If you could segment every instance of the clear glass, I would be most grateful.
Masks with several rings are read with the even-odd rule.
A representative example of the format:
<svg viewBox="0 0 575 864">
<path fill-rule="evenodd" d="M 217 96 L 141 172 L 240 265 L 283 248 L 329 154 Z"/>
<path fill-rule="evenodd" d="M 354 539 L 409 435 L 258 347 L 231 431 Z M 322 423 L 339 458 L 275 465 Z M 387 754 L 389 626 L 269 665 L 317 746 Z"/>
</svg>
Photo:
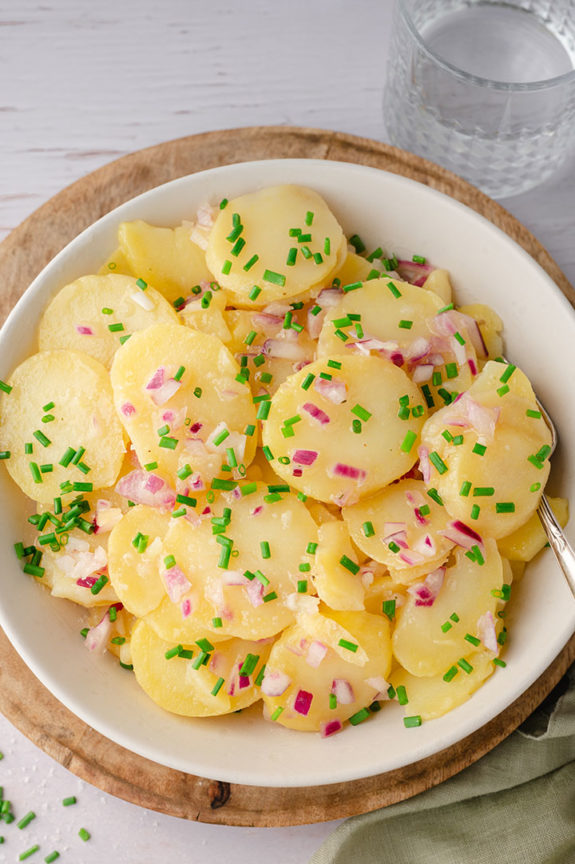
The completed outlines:
<svg viewBox="0 0 575 864">
<path fill-rule="evenodd" d="M 509 0 L 505 3 L 488 0 L 397 0 L 384 99 L 384 116 L 391 143 L 450 168 L 493 197 L 502 198 L 528 190 L 548 178 L 572 151 L 575 135 L 575 0 Z"/>
</svg>

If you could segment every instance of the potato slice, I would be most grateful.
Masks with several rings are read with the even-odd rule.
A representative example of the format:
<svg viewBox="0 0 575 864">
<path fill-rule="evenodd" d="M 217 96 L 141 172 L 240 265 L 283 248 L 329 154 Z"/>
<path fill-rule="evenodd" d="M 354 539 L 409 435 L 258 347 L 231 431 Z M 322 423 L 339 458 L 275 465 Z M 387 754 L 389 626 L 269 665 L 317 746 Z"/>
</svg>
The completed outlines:
<svg viewBox="0 0 575 864">
<path fill-rule="evenodd" d="M 206 264 L 204 251 L 191 240 L 189 228 L 184 226 L 173 228 L 155 227 L 141 220 L 122 223 L 119 228 L 118 237 L 120 249 L 134 274 L 153 285 L 171 304 L 182 295 L 185 299 L 190 295 L 191 289 L 203 281 L 210 282 L 213 278 Z"/>
<path fill-rule="evenodd" d="M 368 275 L 374 270 L 374 265 L 361 256 L 353 252 L 348 252 L 347 256 L 341 267 L 338 268 L 332 275 L 332 280 L 339 279 L 341 285 L 348 285 L 359 281 L 363 282 L 367 280 Z"/>
<path fill-rule="evenodd" d="M 294 620 L 293 613 L 286 603 L 289 596 L 298 590 L 298 583 L 306 579 L 306 571 L 299 571 L 299 564 L 310 566 L 312 558 L 306 551 L 309 543 L 317 541 L 317 529 L 304 504 L 291 494 L 272 494 L 264 484 L 247 481 L 241 484 L 239 497 L 233 492 L 221 495 L 211 506 L 210 513 L 193 524 L 185 519 L 173 519 L 164 542 L 165 556 L 172 555 L 190 583 L 177 602 L 181 626 L 186 629 L 185 613 L 189 614 L 189 632 L 209 631 L 223 637 L 266 638 L 277 633 Z M 159 631 L 164 632 L 178 623 L 178 613 L 165 602 L 154 612 L 152 624 Z M 226 556 L 225 549 L 230 544 L 231 553 Z M 307 590 L 311 593 L 313 587 L 310 580 Z M 213 533 L 222 527 L 226 533 Z"/>
<path fill-rule="evenodd" d="M 96 273 L 101 276 L 111 273 L 122 275 L 135 276 L 126 257 L 121 249 L 117 248 L 109 257 L 99 269 Z"/>
<path fill-rule="evenodd" d="M 173 643 L 161 639 L 145 621 L 140 621 L 135 628 L 131 640 L 131 651 L 136 679 L 145 692 L 162 708 L 176 714 L 192 717 L 216 716 L 245 708 L 260 698 L 260 693 L 255 681 L 269 654 L 271 644 L 233 639 L 218 645 L 207 664 L 194 669 L 194 663 L 201 654 L 201 649 L 195 644 L 183 646 L 184 650 L 193 652 L 193 658 L 177 656 L 167 659 L 165 655 L 174 647 Z M 239 676 L 239 670 L 249 654 L 258 658 L 254 671 L 248 676 Z"/>
<path fill-rule="evenodd" d="M 463 658 L 468 663 L 467 670 L 470 666 L 472 671 L 467 671 L 457 666 L 457 674 L 447 682 L 441 674 L 430 677 L 417 677 L 398 667 L 391 675 L 390 682 L 396 690 L 401 686 L 405 688 L 408 701 L 404 709 L 406 715 L 419 715 L 425 721 L 440 717 L 467 701 L 470 697 L 494 671 L 493 656 L 486 651 L 477 651 Z"/>
<path fill-rule="evenodd" d="M 156 462 L 160 471 L 168 475 L 175 487 L 177 471 L 188 465 L 206 486 L 218 474 L 227 456 L 227 448 L 233 447 L 237 462 L 248 465 L 254 456 L 256 445 L 254 438 L 244 434 L 247 426 L 255 423 L 255 412 L 249 387 L 236 379 L 240 368 L 226 348 L 216 337 L 180 325 L 160 324 L 136 334 L 118 351 L 111 370 L 111 378 L 116 407 L 133 444 L 141 464 Z M 183 366 L 179 382 L 174 379 Z"/>
<path fill-rule="evenodd" d="M 164 559 L 166 555 L 164 541 L 170 522 L 170 516 L 154 508 L 141 505 L 129 509 L 122 519 L 110 534 L 108 545 L 108 566 L 111 583 L 118 597 L 128 611 L 141 618 L 156 609 L 167 593 L 161 574 L 166 570 Z M 137 537 L 145 538 L 138 544 Z"/>
<path fill-rule="evenodd" d="M 159 292 L 150 287 L 142 291 L 133 277 L 111 274 L 104 276 L 84 276 L 61 289 L 44 312 L 39 329 L 39 343 L 41 351 L 64 348 L 85 352 L 109 368 L 123 338 L 157 323 L 177 323 L 177 317 L 175 312 Z"/>
<path fill-rule="evenodd" d="M 474 638 L 478 638 L 478 620 L 487 613 L 494 616 L 500 599 L 491 592 L 500 593 L 505 578 L 510 578 L 510 568 L 504 568 L 494 540 L 486 540 L 482 552 L 483 565 L 470 560 L 462 548 L 455 551 L 455 563 L 447 568 L 442 586 L 432 605 L 418 605 L 419 601 L 415 595 L 409 595 L 407 601 L 397 612 L 397 622 L 393 636 L 393 651 L 400 664 L 413 675 L 426 677 L 442 674 L 470 652 L 470 642 L 465 638 L 467 634 Z"/>
<path fill-rule="evenodd" d="M 332 609 L 346 611 L 363 610 L 365 591 L 356 554 L 351 544 L 347 526 L 342 521 L 328 521 L 318 527 L 318 547 L 315 554 L 312 570 L 314 585 L 321 600 Z"/>
<path fill-rule="evenodd" d="M 534 513 L 524 525 L 505 537 L 501 538 L 498 542 L 499 551 L 502 556 L 513 561 L 529 562 L 542 550 L 547 542 L 547 537 L 538 515 Z M 569 505 L 567 499 L 547 497 L 549 504 L 559 523 L 563 528 L 567 524 L 569 516 Z"/>
<path fill-rule="evenodd" d="M 229 291 L 235 304 L 243 307 L 264 306 L 273 301 L 295 297 L 324 284 L 344 259 L 347 252 L 347 244 L 341 228 L 324 200 L 313 190 L 293 185 L 285 185 L 266 188 L 231 200 L 218 214 L 210 235 L 206 252 L 206 262 L 220 284 Z M 290 236 L 291 229 L 300 229 L 300 236 L 312 235 L 305 243 L 296 236 Z M 262 291 L 254 300 L 248 296 L 256 284 Z M 286 264 L 292 248 L 297 250 L 293 265 Z M 329 252 L 325 246 L 326 237 L 329 241 Z M 310 250 L 311 256 L 305 257 L 305 250 Z"/>
<path fill-rule="evenodd" d="M 392 576 L 399 582 L 410 583 L 444 563 L 454 543 L 438 533 L 446 528 L 450 517 L 446 510 L 427 495 L 424 482 L 413 479 L 403 479 L 373 496 L 350 507 L 343 508 L 342 514 L 353 541 L 365 554 L 388 567 Z"/>
<path fill-rule="evenodd" d="M 348 338 L 344 344 L 349 345 L 360 342 L 360 347 L 354 346 L 351 350 L 360 350 L 363 344 L 360 339 L 372 338 L 388 344 L 389 353 L 406 354 L 410 346 L 418 339 L 431 337 L 426 320 L 433 317 L 444 304 L 441 299 L 432 292 L 399 280 L 393 280 L 386 277 L 365 282 L 358 288 L 342 294 L 338 305 L 328 310 L 319 339 L 318 356 L 322 357 L 341 352 L 342 340 L 337 331 L 343 332 Z M 350 319 L 349 324 L 341 326 L 334 324 L 350 315 L 361 315 L 360 322 L 365 336 L 358 337 L 355 327 L 356 319 Z M 409 328 L 405 326 L 405 322 L 412 322 Z M 363 352 L 370 350 L 368 345 Z"/>
<path fill-rule="evenodd" d="M 286 630 L 272 648 L 261 687 L 267 716 L 286 727 L 304 731 L 317 731 L 322 729 L 329 734 L 329 724 L 333 723 L 337 726 L 374 702 L 384 688 L 391 664 L 389 624 L 384 618 L 364 612 L 335 612 L 323 608 L 322 612 L 307 616 L 301 621 Z M 349 645 L 359 645 L 367 660 L 362 664 L 354 663 L 355 653 L 338 645 L 340 639 Z M 334 645 L 327 641 L 325 635 L 328 626 L 332 624 L 338 640 Z M 330 693 L 336 696 L 337 704 L 332 708 L 330 704 Z"/>
<path fill-rule="evenodd" d="M 548 458 L 550 452 L 551 434 L 539 412 L 534 394 L 528 379 L 519 369 L 489 360 L 480 375 L 461 400 L 435 413 L 426 423 L 422 433 L 422 454 L 430 453 L 429 486 L 436 487 L 449 513 L 456 519 L 471 523 L 477 532 L 498 539 L 508 535 L 522 525 L 536 509 L 550 469 Z M 535 412 L 535 416 L 526 415 L 528 411 Z"/>
<path fill-rule="evenodd" d="M 125 451 L 122 430 L 114 408 L 108 375 L 104 367 L 88 355 L 73 351 L 46 351 L 28 357 L 10 376 L 11 393 L 1 395 L 0 416 L 2 448 L 12 454 L 5 464 L 11 476 L 24 492 L 35 501 L 48 504 L 62 494 L 61 484 L 70 483 L 70 492 L 89 491 L 112 485 L 117 477 Z M 42 417 L 54 417 L 50 423 L 42 422 Z M 25 453 L 25 444 L 32 447 L 32 453 Z M 51 403 L 55 406 L 46 411 L 43 406 Z M 43 466 L 53 466 L 49 471 L 41 471 Z M 80 457 L 75 463 L 72 457 L 79 452 Z"/>
<path fill-rule="evenodd" d="M 342 505 L 351 504 L 388 484 L 408 471 L 416 461 L 417 441 L 426 410 L 421 406 L 422 415 L 405 419 L 398 418 L 399 400 L 405 398 L 412 405 L 421 405 L 421 397 L 418 389 L 402 370 L 389 361 L 380 358 L 338 355 L 309 365 L 289 378 L 273 396 L 270 413 L 263 430 L 263 440 L 275 457 L 274 468 L 291 485 L 318 500 Z M 291 460 L 287 466 L 280 458 Z M 322 379 L 322 375 L 331 376 L 331 380 Z"/>
<path fill-rule="evenodd" d="M 437 268 L 432 271 L 423 284 L 423 288 L 431 291 L 435 294 L 440 297 L 444 305 L 452 303 L 453 295 L 451 283 L 448 270 Z"/>
<path fill-rule="evenodd" d="M 503 322 L 497 313 L 490 307 L 484 304 L 476 303 L 458 307 L 458 311 L 473 318 L 477 323 L 489 358 L 493 359 L 501 355 L 503 350 L 503 342 L 502 338 Z"/>
</svg>

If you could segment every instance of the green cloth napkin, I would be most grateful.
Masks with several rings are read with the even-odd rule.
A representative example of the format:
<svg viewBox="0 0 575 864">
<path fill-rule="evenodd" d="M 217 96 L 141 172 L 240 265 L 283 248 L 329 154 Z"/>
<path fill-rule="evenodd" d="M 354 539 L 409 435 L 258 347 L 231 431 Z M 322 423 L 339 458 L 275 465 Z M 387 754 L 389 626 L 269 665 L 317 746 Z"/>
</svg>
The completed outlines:
<svg viewBox="0 0 575 864">
<path fill-rule="evenodd" d="M 350 819 L 340 825 L 313 856 L 309 864 L 470 864 L 575 864 L 575 665 L 546 701 L 522 726 L 482 759 L 444 783 L 415 797 L 380 810 Z"/>
</svg>

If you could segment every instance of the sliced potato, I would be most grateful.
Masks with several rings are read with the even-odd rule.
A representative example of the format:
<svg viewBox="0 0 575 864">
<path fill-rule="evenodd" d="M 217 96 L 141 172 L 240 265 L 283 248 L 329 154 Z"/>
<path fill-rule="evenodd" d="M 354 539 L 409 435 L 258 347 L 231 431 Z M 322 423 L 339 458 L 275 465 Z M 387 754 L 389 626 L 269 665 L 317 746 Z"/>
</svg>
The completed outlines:
<svg viewBox="0 0 575 864">
<path fill-rule="evenodd" d="M 243 307 L 264 306 L 273 301 L 296 297 L 324 284 L 345 257 L 347 246 L 342 230 L 325 201 L 313 190 L 293 185 L 267 187 L 231 200 L 225 209 L 219 211 L 210 235 L 206 252 L 206 262 L 220 284 L 229 291 L 235 304 Z M 311 239 L 301 243 L 298 237 L 290 236 L 290 229 L 301 229 L 301 236 L 311 235 Z M 286 263 L 292 248 L 297 250 L 295 261 L 291 266 Z M 250 299 L 249 295 L 255 285 L 262 289 L 256 299 Z M 305 218 L 311 213 L 312 224 L 308 225 Z M 329 238 L 329 251 L 326 251 L 325 239 Z M 304 249 L 309 250 L 310 256 L 305 258 Z"/>
<path fill-rule="evenodd" d="M 10 376 L 11 393 L 2 395 L 0 409 L 1 448 L 12 453 L 6 464 L 9 473 L 26 495 L 38 502 L 49 503 L 62 494 L 61 484 L 71 483 L 70 492 L 89 491 L 112 485 L 116 480 L 125 451 L 122 430 L 114 408 L 109 378 L 105 368 L 97 361 L 85 354 L 73 351 L 48 351 L 30 356 Z M 54 417 L 50 423 L 42 422 L 42 417 Z M 73 457 L 79 450 L 81 458 L 74 462 Z M 51 403 L 55 406 L 47 411 L 42 407 Z M 27 446 L 32 445 L 32 453 L 25 452 Z"/>
<path fill-rule="evenodd" d="M 452 302 L 453 296 L 451 283 L 448 270 L 437 268 L 432 271 L 423 284 L 424 289 L 429 290 L 441 298 L 445 306 Z"/>
<path fill-rule="evenodd" d="M 155 287 L 171 304 L 182 295 L 185 299 L 190 295 L 191 289 L 203 281 L 210 282 L 213 278 L 206 264 L 204 251 L 191 240 L 189 228 L 182 226 L 175 228 L 155 227 L 141 220 L 121 224 L 118 233 L 120 249 L 134 274 Z"/>
<path fill-rule="evenodd" d="M 450 518 L 445 508 L 427 495 L 424 482 L 413 479 L 404 479 L 387 487 L 377 494 L 343 510 L 342 514 L 354 542 L 365 554 L 387 566 L 391 574 L 397 581 L 408 583 L 431 571 L 444 562 L 453 546 L 452 542 L 439 533 L 445 529 Z"/>
<path fill-rule="evenodd" d="M 547 542 L 547 537 L 538 515 L 534 513 L 522 526 L 498 541 L 499 553 L 512 561 L 530 562 L 544 547 Z M 547 500 L 559 523 L 563 528 L 567 524 L 569 516 L 569 504 L 567 499 L 547 497 Z"/>
<path fill-rule="evenodd" d="M 493 656 L 485 651 L 478 651 L 464 657 L 468 665 L 463 669 L 457 666 L 457 673 L 449 681 L 445 681 L 442 674 L 429 677 L 416 677 L 400 667 L 396 668 L 390 677 L 390 682 L 396 690 L 401 686 L 405 688 L 408 702 L 404 708 L 406 715 L 419 715 L 425 721 L 442 716 L 463 703 L 475 692 L 494 671 Z"/>
<path fill-rule="evenodd" d="M 110 274 L 105 276 L 84 276 L 61 289 L 44 312 L 39 329 L 39 344 L 41 350 L 66 348 L 87 353 L 109 368 L 121 341 L 136 331 L 144 329 L 156 323 L 177 323 L 177 317 L 175 311 L 159 292 L 149 286 L 145 291 L 139 288 L 136 279 L 130 276 Z M 110 327 L 121 327 L 121 329 L 110 330 Z"/>
<path fill-rule="evenodd" d="M 184 650 L 193 652 L 194 659 L 177 655 L 171 658 L 164 656 L 175 646 L 171 643 L 161 639 L 145 621 L 140 621 L 134 629 L 131 642 L 131 655 L 137 681 L 147 694 L 162 708 L 176 714 L 192 717 L 202 717 L 220 715 L 245 708 L 260 698 L 259 688 L 255 686 L 255 680 L 269 653 L 271 645 L 235 639 L 219 644 L 207 664 L 194 668 L 195 661 L 201 654 L 201 649 L 195 644 L 183 646 Z M 239 670 L 249 654 L 259 659 L 251 676 L 239 676 Z"/>
<path fill-rule="evenodd" d="M 339 279 L 342 286 L 354 283 L 359 281 L 363 282 L 367 280 L 368 275 L 373 271 L 374 265 L 361 256 L 353 252 L 348 252 L 344 262 L 332 275 L 332 280 Z"/>
<path fill-rule="evenodd" d="M 180 321 L 190 328 L 214 335 L 229 347 L 232 335 L 224 317 L 227 300 L 226 292 L 222 290 L 217 291 L 206 289 L 195 298 L 191 299 L 180 309 Z"/>
<path fill-rule="evenodd" d="M 263 430 L 263 439 L 275 458 L 274 469 L 293 486 L 316 499 L 341 505 L 353 503 L 388 484 L 408 471 L 416 461 L 417 441 L 426 410 L 421 406 L 422 415 L 403 420 L 398 417 L 399 401 L 405 397 L 411 405 L 421 405 L 421 396 L 418 389 L 403 371 L 387 360 L 371 357 L 337 355 L 330 359 L 336 366 L 330 366 L 326 359 L 310 364 L 284 382 L 272 398 L 271 409 Z M 360 424 L 361 434 L 354 432 L 354 424 Z M 286 465 L 279 461 L 280 457 L 291 461 Z M 283 434 L 288 420 L 288 434 Z M 322 375 L 331 376 L 330 380 L 322 379 Z M 306 387 L 312 375 L 313 383 Z"/>
<path fill-rule="evenodd" d="M 122 519 L 110 534 L 108 546 L 108 564 L 111 583 L 118 597 L 128 611 L 140 618 L 155 610 L 167 593 L 161 575 L 166 569 L 163 562 L 167 554 L 164 550 L 164 539 L 170 524 L 170 516 L 153 508 L 141 505 L 129 509 Z M 145 538 L 138 545 L 137 536 Z"/>
<path fill-rule="evenodd" d="M 497 362 L 489 361 L 480 375 L 462 399 L 440 410 L 427 421 L 422 433 L 422 446 L 432 455 L 428 485 L 436 487 L 449 513 L 456 519 L 467 522 L 471 519 L 474 529 L 481 534 L 498 539 L 510 534 L 524 523 L 536 509 L 550 470 L 549 461 L 551 434 L 539 412 L 532 388 L 527 378 L 521 371 Z M 528 416 L 527 411 L 535 412 L 535 416 Z M 454 440 L 459 435 L 459 444 Z"/>
<path fill-rule="evenodd" d="M 187 464 L 207 484 L 219 474 L 227 455 L 227 448 L 233 447 L 238 463 L 249 464 L 254 456 L 256 445 L 254 438 L 245 434 L 246 426 L 255 423 L 255 412 L 249 387 L 237 379 L 240 368 L 224 345 L 216 337 L 179 325 L 161 324 L 136 334 L 118 350 L 111 371 L 111 378 L 117 410 L 132 441 L 141 464 L 156 462 L 159 470 L 166 473 L 176 486 L 176 472 Z M 185 369 L 176 381 L 180 368 Z"/>
<path fill-rule="evenodd" d="M 458 311 L 471 317 L 477 322 L 489 358 L 493 359 L 501 355 L 503 350 L 503 342 L 502 338 L 503 322 L 497 313 L 490 307 L 484 304 L 477 303 L 458 307 Z"/>
<path fill-rule="evenodd" d="M 97 274 L 101 276 L 112 273 L 122 275 L 135 276 L 126 257 L 121 249 L 117 248 L 109 257 L 99 269 Z"/>
<path fill-rule="evenodd" d="M 400 664 L 412 675 L 425 677 L 443 674 L 470 652 L 470 642 L 465 638 L 468 633 L 472 638 L 478 638 L 478 620 L 488 612 L 494 617 L 500 600 L 492 592 L 500 592 L 505 578 L 510 579 L 510 568 L 504 568 L 494 540 L 485 540 L 482 554 L 483 564 L 470 560 L 462 548 L 455 551 L 455 563 L 447 568 L 443 584 L 432 605 L 422 605 L 416 596 L 409 595 L 407 601 L 397 612 L 397 622 L 393 636 L 393 651 Z"/>
<path fill-rule="evenodd" d="M 232 492 L 221 495 L 211 507 L 210 513 L 193 524 L 185 519 L 173 519 L 164 542 L 165 556 L 172 555 L 190 583 L 178 599 L 181 632 L 210 631 L 221 637 L 266 638 L 279 632 L 294 620 L 293 612 L 287 605 L 288 596 L 298 591 L 298 582 L 306 579 L 305 572 L 299 570 L 299 564 L 310 565 L 312 558 L 306 551 L 309 543 L 317 541 L 317 528 L 303 503 L 293 494 L 270 495 L 264 484 L 247 481 L 240 485 L 247 491 L 238 497 Z M 152 623 L 156 630 L 164 632 L 178 624 L 178 613 L 165 602 L 154 612 Z M 185 610 L 189 616 L 189 622 L 183 622 Z M 310 581 L 307 589 L 310 593 L 314 590 Z M 222 526 L 225 512 L 229 521 Z M 230 554 L 226 556 L 225 549 L 230 544 Z M 213 533 L 222 527 L 226 533 Z"/>
<path fill-rule="evenodd" d="M 364 612 L 337 612 L 323 609 L 323 614 L 311 615 L 286 630 L 272 648 L 261 687 L 267 715 L 285 727 L 305 731 L 316 731 L 333 721 L 343 722 L 373 702 L 387 684 L 386 680 L 391 666 L 391 658 L 388 622 L 381 617 Z M 340 638 L 348 645 L 361 649 L 366 659 L 362 665 L 354 661 L 357 655 L 354 651 L 339 645 Z M 325 636 L 331 624 L 338 640 L 330 644 Z M 330 707 L 330 693 L 336 697 L 336 707 Z"/>
<path fill-rule="evenodd" d="M 318 527 L 318 545 L 314 558 L 312 570 L 314 585 L 321 600 L 331 609 L 344 611 L 363 610 L 365 591 L 356 554 L 351 544 L 347 526 L 342 521 L 328 521 Z"/>
</svg>

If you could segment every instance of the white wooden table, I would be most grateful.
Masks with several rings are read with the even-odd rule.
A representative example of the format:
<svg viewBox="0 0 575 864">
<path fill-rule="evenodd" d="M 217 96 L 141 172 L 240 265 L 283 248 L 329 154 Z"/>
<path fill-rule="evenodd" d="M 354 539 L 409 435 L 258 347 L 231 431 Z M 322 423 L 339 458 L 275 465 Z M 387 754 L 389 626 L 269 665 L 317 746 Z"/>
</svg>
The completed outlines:
<svg viewBox="0 0 575 864">
<path fill-rule="evenodd" d="M 88 2 L 80 0 L 5 0 L 0 7 L 0 239 L 32 211 L 65 186 L 116 157 L 162 141 L 207 130 L 259 124 L 291 124 L 327 128 L 387 140 L 381 104 L 393 0 L 293 0 L 281 4 L 272 0 L 136 0 Z M 155 864 L 161 862 L 244 864 L 268 860 L 278 864 L 304 863 L 337 823 L 281 829 L 230 828 L 191 823 L 144 810 L 105 794 L 74 777 L 31 744 L 0 715 L 0 784 L 21 816 L 32 808 L 38 818 L 24 831 L 0 824 L 6 843 L 0 846 L 0 862 L 18 861 L 18 854 L 38 842 L 42 849 L 29 860 L 35 864 L 54 849 L 60 850 L 62 864 Z M 545 244 L 571 281 L 575 283 L 575 169 L 572 161 L 560 174 L 535 191 L 503 202 Z M 92 833 L 91 841 L 83 843 L 76 834 L 82 826 Z M 78 805 L 63 809 L 61 799 L 76 794 Z"/>
</svg>

